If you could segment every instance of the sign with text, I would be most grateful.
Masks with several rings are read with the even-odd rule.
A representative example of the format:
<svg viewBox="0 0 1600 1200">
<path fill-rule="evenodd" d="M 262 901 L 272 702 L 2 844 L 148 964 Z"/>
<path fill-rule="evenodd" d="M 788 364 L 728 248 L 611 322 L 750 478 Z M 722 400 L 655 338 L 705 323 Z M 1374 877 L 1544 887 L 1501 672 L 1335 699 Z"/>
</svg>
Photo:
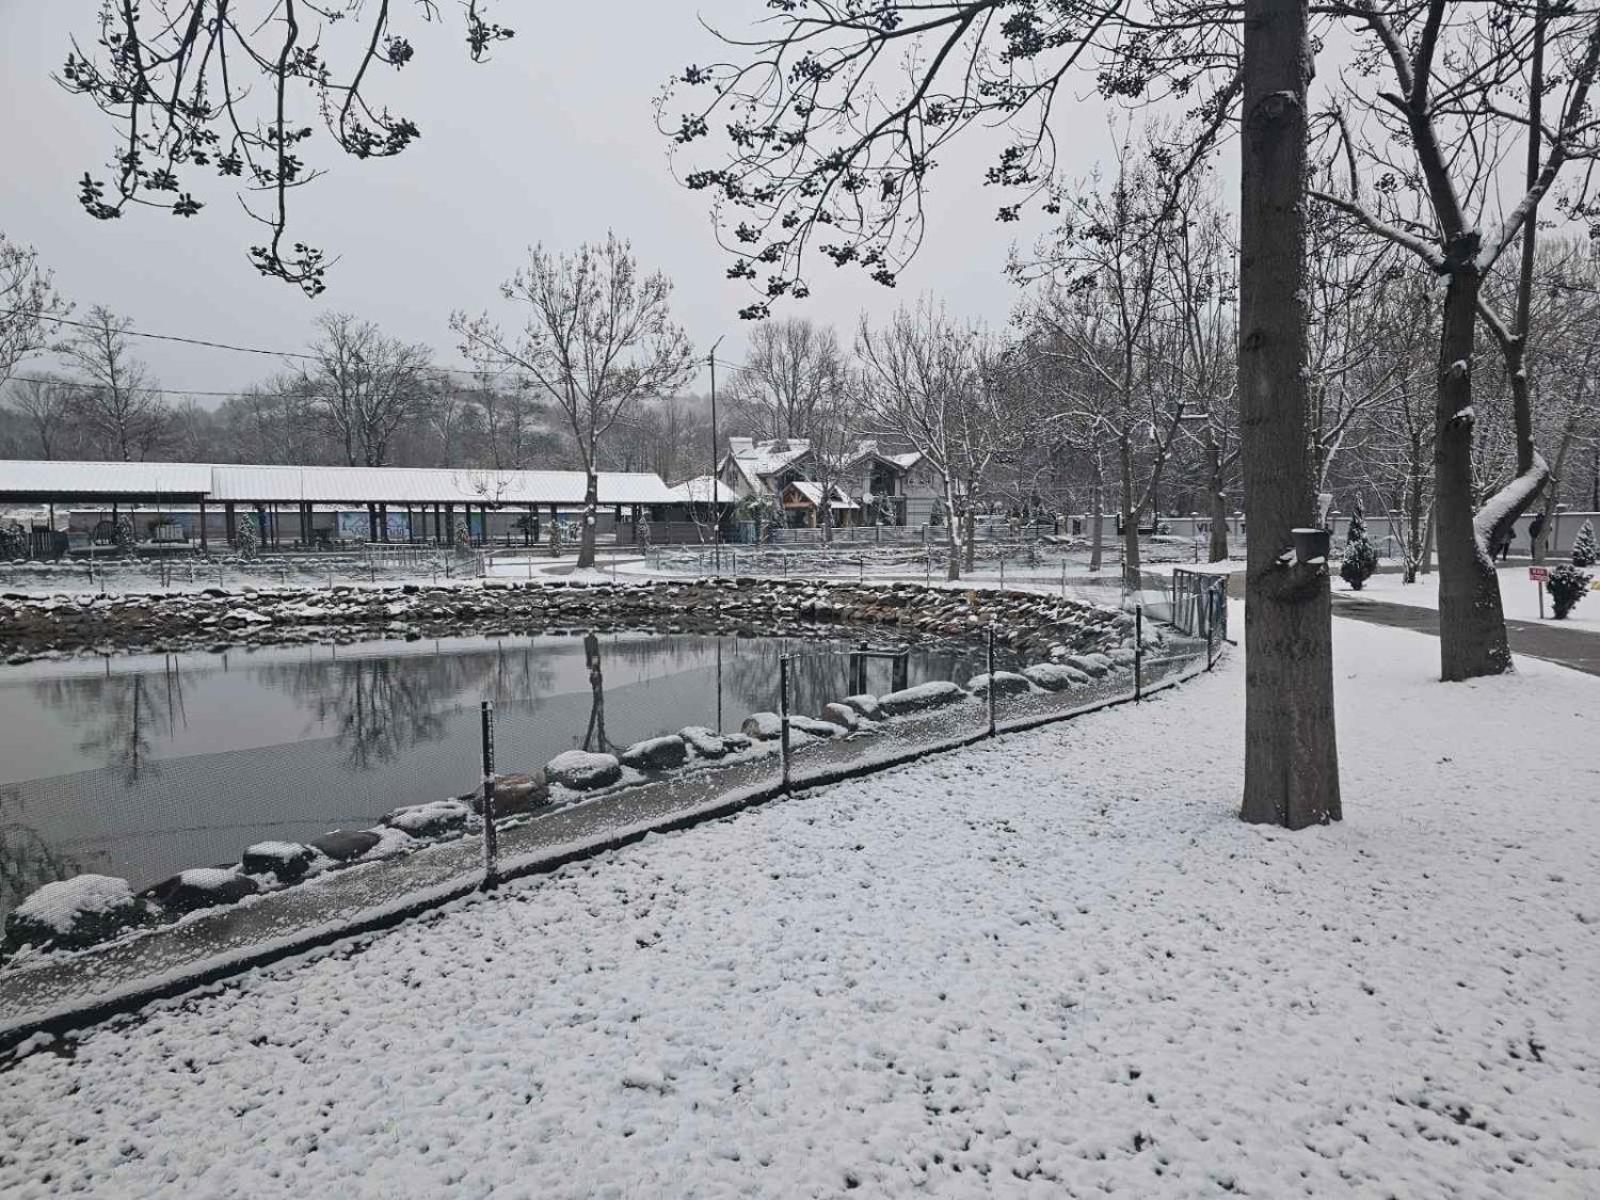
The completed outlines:
<svg viewBox="0 0 1600 1200">
<path fill-rule="evenodd" d="M 1540 566 L 1529 566 L 1529 579 L 1532 581 L 1543 582 L 1548 579 L 1548 568 Z"/>
</svg>

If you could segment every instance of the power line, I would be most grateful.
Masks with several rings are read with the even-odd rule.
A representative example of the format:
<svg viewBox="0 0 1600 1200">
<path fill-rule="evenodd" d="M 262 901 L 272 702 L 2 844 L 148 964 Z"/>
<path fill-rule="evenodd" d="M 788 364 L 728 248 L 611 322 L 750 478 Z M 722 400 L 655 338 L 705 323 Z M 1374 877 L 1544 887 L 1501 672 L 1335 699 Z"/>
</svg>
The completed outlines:
<svg viewBox="0 0 1600 1200">
<path fill-rule="evenodd" d="M 12 374 L 6 379 L 14 381 L 92 391 L 101 390 L 106 385 L 53 377 L 39 377 L 17 374 Z M 163 395 L 217 398 L 234 398 L 253 394 L 246 392 L 144 387 L 139 387 L 137 391 Z"/>
<path fill-rule="evenodd" d="M 130 327 L 113 331 L 123 335 L 265 356 L 314 360 L 317 356 L 302 352 L 277 351 L 218 342 L 207 339 L 142 331 Z M 37 318 L 88 330 L 102 330 L 106 327 L 58 316 L 42 314 L 27 314 Z M 21 310 L 9 310 L 3 315 L 10 316 L 23 315 Z"/>
<path fill-rule="evenodd" d="M 121 335 L 269 357 L 321 361 L 318 355 L 304 352 L 284 351 L 220 342 L 210 339 L 145 331 L 130 327 L 117 330 Z M 0 314 L 8 317 L 22 315 L 88 330 L 96 330 L 104 327 L 64 317 L 13 309 Z M 247 394 L 238 392 L 151 388 L 145 390 L 157 393 L 214 397 L 232 397 Z M 427 364 L 422 370 L 443 374 L 462 375 L 476 378 L 484 373 L 470 368 L 452 368 Z M 724 362 L 722 366 L 731 371 L 749 372 L 757 369 L 744 364 Z M 64 381 L 32 379 L 13 374 L 10 378 L 30 382 L 57 382 L 72 386 L 87 387 L 95 385 L 68 384 Z"/>
</svg>

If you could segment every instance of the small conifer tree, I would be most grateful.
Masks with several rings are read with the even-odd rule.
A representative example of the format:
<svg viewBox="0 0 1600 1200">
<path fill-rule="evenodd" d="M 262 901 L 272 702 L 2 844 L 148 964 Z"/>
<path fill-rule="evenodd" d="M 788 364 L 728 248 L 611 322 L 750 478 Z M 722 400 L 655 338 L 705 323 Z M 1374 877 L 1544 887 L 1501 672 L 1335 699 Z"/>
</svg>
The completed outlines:
<svg viewBox="0 0 1600 1200">
<path fill-rule="evenodd" d="M 1358 505 L 1352 516 L 1340 574 L 1353 590 L 1360 590 L 1378 566 L 1378 555 L 1367 534 L 1361 509 Z"/>
<path fill-rule="evenodd" d="M 1591 521 L 1585 521 L 1574 542 L 1571 555 L 1572 565 L 1581 569 L 1595 566 L 1600 560 L 1600 547 Z"/>
</svg>

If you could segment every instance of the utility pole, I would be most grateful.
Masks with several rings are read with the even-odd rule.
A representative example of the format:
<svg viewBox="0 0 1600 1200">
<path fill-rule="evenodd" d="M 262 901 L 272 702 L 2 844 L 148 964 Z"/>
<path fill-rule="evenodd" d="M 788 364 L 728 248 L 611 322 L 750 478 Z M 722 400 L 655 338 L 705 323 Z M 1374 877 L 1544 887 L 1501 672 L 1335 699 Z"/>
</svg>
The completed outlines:
<svg viewBox="0 0 1600 1200">
<path fill-rule="evenodd" d="M 713 344 L 708 355 L 710 378 L 712 470 L 710 502 L 713 525 L 714 547 L 713 568 L 715 574 L 720 575 L 720 549 L 719 466 L 718 462 L 719 448 L 716 395 L 716 350 L 723 338 L 719 337 Z"/>
</svg>

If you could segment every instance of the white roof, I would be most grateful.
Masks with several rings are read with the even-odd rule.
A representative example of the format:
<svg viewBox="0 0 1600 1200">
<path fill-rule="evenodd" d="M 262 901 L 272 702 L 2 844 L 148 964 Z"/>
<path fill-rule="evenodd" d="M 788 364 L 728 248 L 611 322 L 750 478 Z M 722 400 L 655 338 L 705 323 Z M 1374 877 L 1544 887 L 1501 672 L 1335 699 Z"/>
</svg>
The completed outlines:
<svg viewBox="0 0 1600 1200">
<path fill-rule="evenodd" d="M 717 502 L 732 503 L 738 501 L 738 496 L 730 486 L 719 482 L 713 476 L 705 475 L 688 480 L 672 486 L 669 490 L 674 494 L 678 503 L 708 503 L 714 495 Z"/>
<path fill-rule="evenodd" d="M 0 497 L 18 493 L 126 496 L 177 493 L 198 496 L 210 491 L 212 483 L 211 466 L 207 464 L 104 461 L 52 461 L 0 460 Z"/>
<path fill-rule="evenodd" d="M 822 486 L 818 483 L 806 481 L 794 481 L 789 486 L 804 496 L 814 508 L 819 505 L 822 497 Z M 835 486 L 832 490 L 834 498 L 831 502 L 831 507 L 837 509 L 855 509 L 860 506 Z"/>
<path fill-rule="evenodd" d="M 772 474 L 809 453 L 812 445 L 808 439 L 792 438 L 781 441 L 777 440 L 756 441 L 750 438 L 734 437 L 729 439 L 729 446 L 737 465 L 753 481 Z"/>
<path fill-rule="evenodd" d="M 120 496 L 182 494 L 214 502 L 269 503 L 378 502 L 392 504 L 582 504 L 585 494 L 586 477 L 579 471 L 498 471 L 469 469 L 92 462 L 88 463 L 0 461 L 0 501 L 10 494 L 53 494 L 59 496 Z M 658 505 L 679 502 L 675 493 L 654 473 L 600 472 L 597 492 L 601 505 Z"/>
</svg>

